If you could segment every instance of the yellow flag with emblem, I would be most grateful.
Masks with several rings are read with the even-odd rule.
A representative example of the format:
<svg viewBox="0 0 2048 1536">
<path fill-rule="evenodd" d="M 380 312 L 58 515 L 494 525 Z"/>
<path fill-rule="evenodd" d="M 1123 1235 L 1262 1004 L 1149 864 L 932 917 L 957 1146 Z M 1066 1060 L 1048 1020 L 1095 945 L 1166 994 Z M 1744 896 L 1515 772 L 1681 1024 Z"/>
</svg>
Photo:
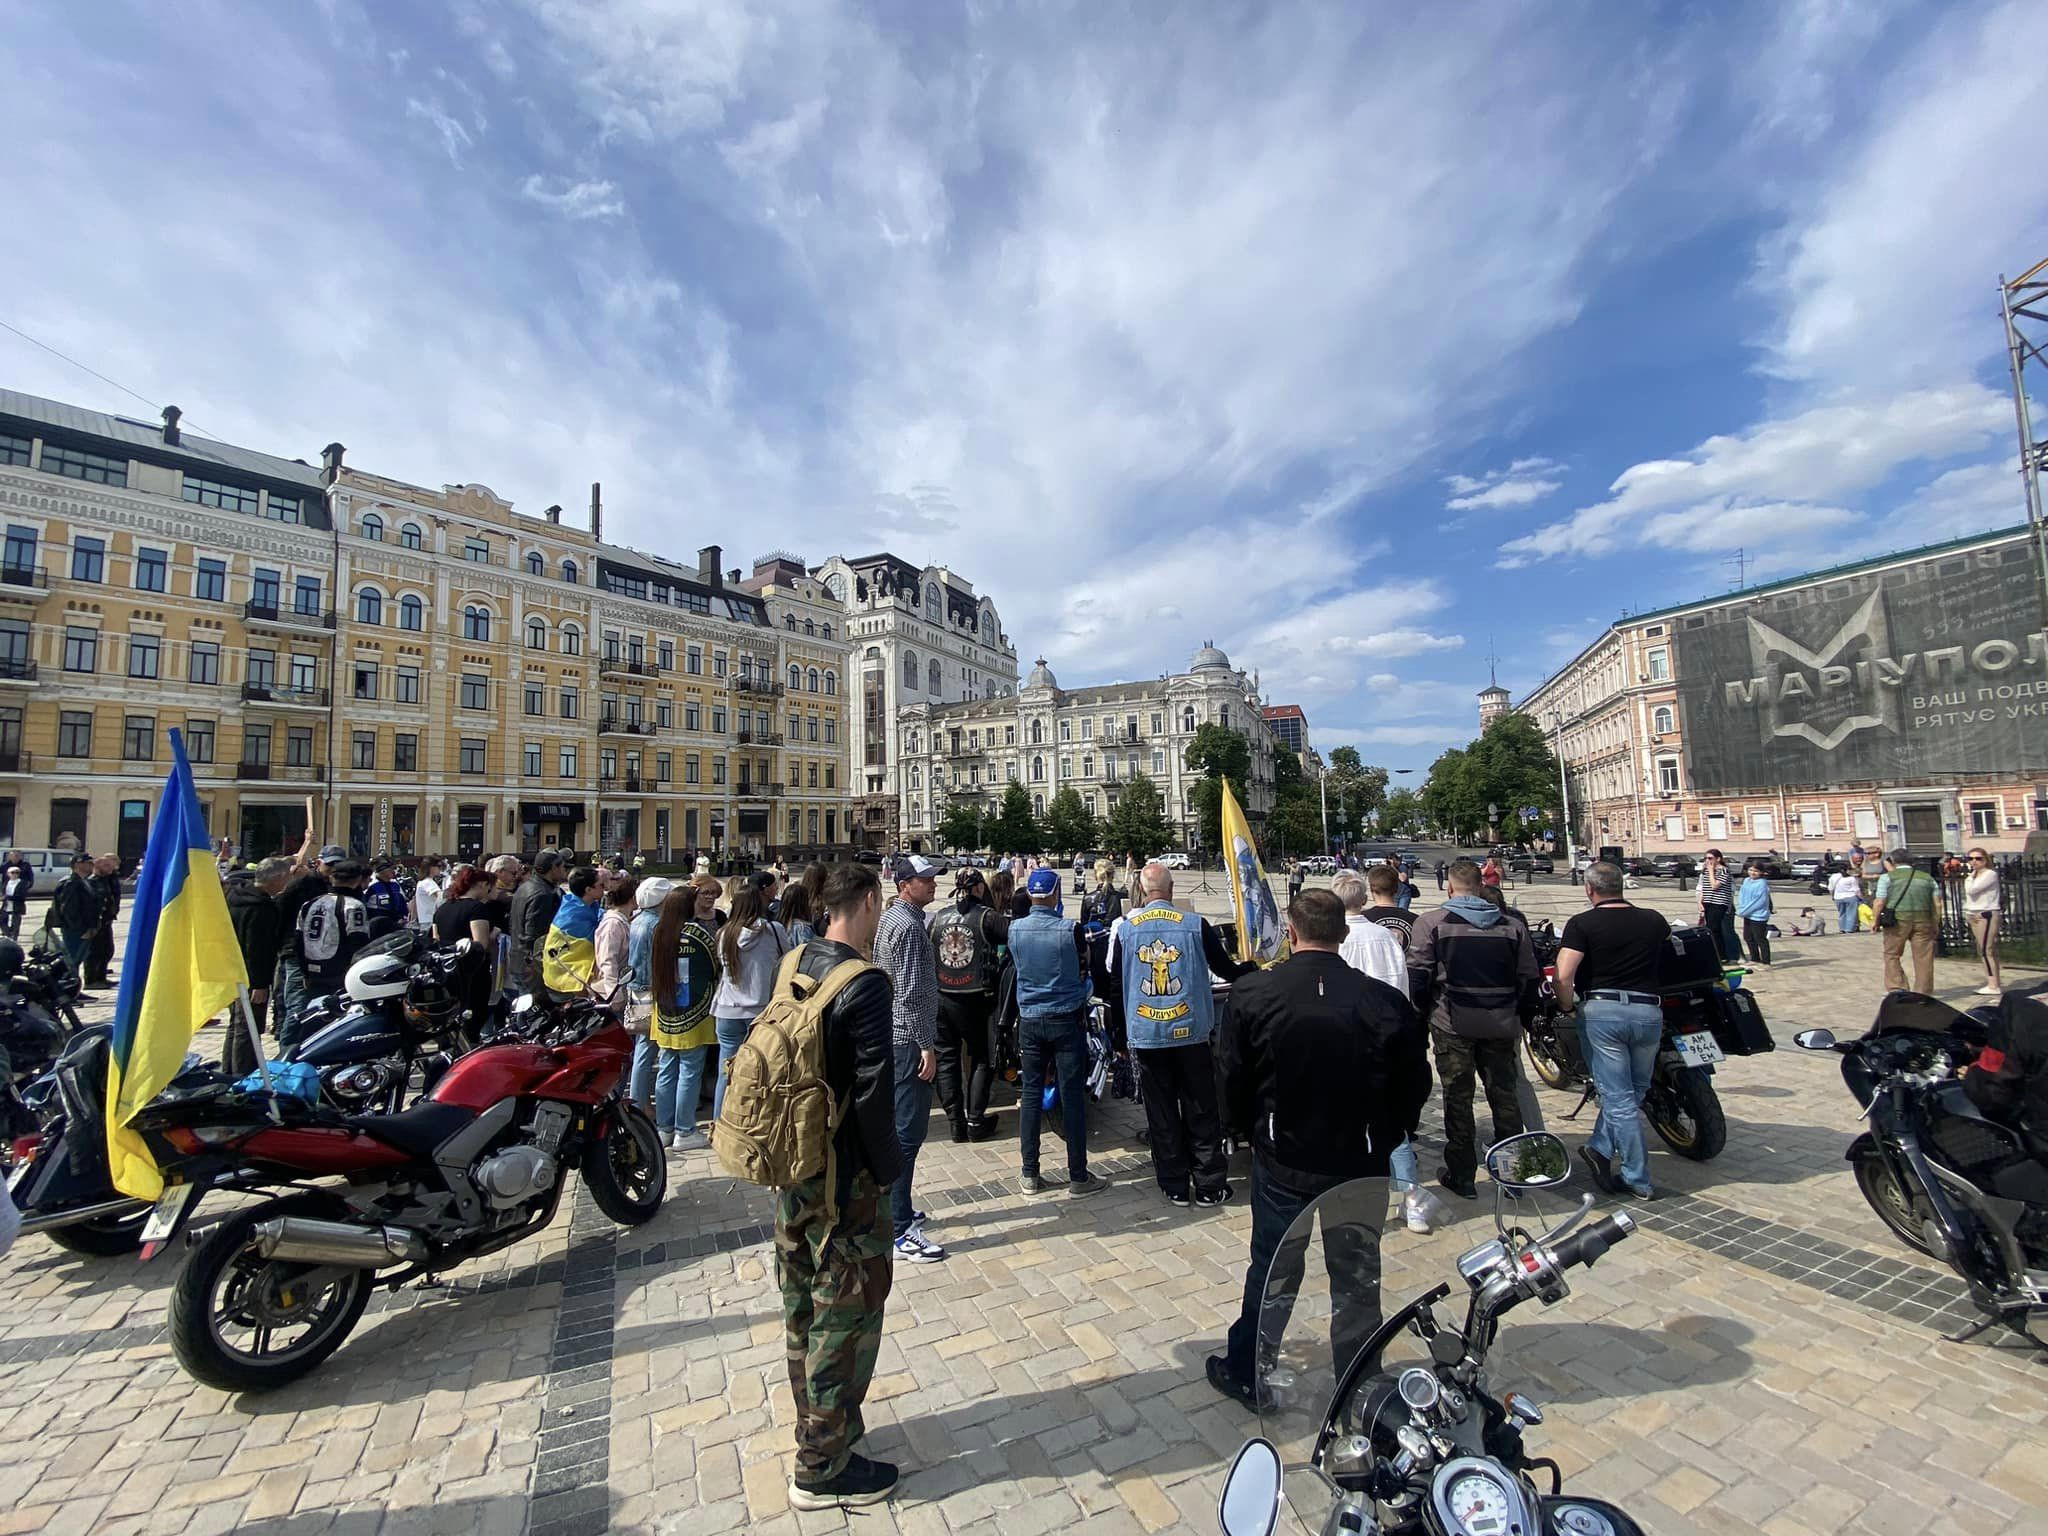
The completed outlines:
<svg viewBox="0 0 2048 1536">
<path fill-rule="evenodd" d="M 1266 965 L 1287 956 L 1286 930 L 1262 865 L 1252 833 L 1227 779 L 1221 781 L 1221 829 L 1223 853 L 1231 884 L 1233 910 L 1236 915 L 1238 959 Z"/>
</svg>

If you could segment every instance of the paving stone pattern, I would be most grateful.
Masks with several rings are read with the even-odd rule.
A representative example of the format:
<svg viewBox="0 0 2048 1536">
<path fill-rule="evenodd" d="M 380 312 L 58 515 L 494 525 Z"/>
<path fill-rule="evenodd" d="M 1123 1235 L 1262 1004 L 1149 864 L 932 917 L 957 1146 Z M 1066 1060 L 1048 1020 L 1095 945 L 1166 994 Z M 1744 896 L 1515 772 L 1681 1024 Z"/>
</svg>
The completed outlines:
<svg viewBox="0 0 2048 1536">
<path fill-rule="evenodd" d="M 1206 1386 L 1200 1365 L 1238 1309 L 1250 1221 L 1244 1198 L 1212 1212 L 1169 1207 L 1152 1185 L 1136 1107 L 1112 1101 L 1092 1117 L 1091 1160 L 1114 1187 L 1088 1199 L 1020 1194 L 1014 1112 L 1004 1095 L 1000 1135 L 985 1144 L 952 1144 L 941 1119 L 920 1163 L 920 1198 L 950 1259 L 897 1271 L 864 1448 L 905 1468 L 897 1498 L 875 1511 L 797 1514 L 785 1505 L 792 1418 L 763 1192 L 723 1177 L 705 1152 L 674 1157 L 669 1201 L 643 1228 L 615 1229 L 580 1192 L 548 1232 L 454 1274 L 443 1289 L 380 1295 L 357 1333 L 314 1377 L 267 1397 L 225 1395 L 194 1386 L 172 1363 L 161 1326 L 173 1261 L 85 1260 L 27 1238 L 0 1266 L 0 1532 L 309 1535 L 322 1532 L 763 1533 L 1212 1533 L 1223 1467 L 1255 1422 Z M 1702 1166 L 1653 1150 L 1659 1201 L 1634 1208 L 1643 1231 L 1574 1282 L 1563 1305 L 1510 1318 L 1492 1359 L 1496 1387 L 1529 1390 L 1549 1411 L 1531 1443 L 1560 1462 L 1570 1486 L 1618 1500 L 1658 1535 L 2048 1532 L 2048 1365 L 1992 1334 L 1959 1346 L 1941 1337 L 1971 1317 L 1946 1269 L 1902 1247 L 1861 1201 L 1841 1154 L 1860 1126 L 1833 1060 L 1788 1048 L 1796 1027 L 1861 1028 L 1880 995 L 1874 938 L 1784 941 L 1780 963 L 1753 984 L 1784 1050 L 1723 1065 L 1715 1080 L 1731 1121 L 1728 1151 Z M 1454 1275 L 1456 1253 L 1491 1232 L 1490 1204 L 1447 1198 L 1449 1223 L 1424 1238 L 1393 1229 L 1384 1244 L 1390 1305 Z M 1579 900 L 1560 885 L 1513 893 L 1527 910 L 1564 916 Z M 1592 1119 L 1566 1120 L 1578 1096 L 1544 1092 L 1550 1126 L 1577 1143 Z M 1976 981 L 1964 962 L 1941 962 L 1943 989 L 1960 999 Z M 1433 1173 L 1437 1126 L 1425 1125 L 1423 1171 Z M 1683 916 L 1684 900 L 1644 893 Z"/>
</svg>

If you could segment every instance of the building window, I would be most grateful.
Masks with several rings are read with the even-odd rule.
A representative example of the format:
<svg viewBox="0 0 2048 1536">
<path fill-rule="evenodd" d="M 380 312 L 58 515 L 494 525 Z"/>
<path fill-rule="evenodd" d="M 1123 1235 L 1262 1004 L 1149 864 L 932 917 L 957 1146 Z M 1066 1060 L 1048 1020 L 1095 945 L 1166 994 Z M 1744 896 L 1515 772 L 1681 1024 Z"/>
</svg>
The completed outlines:
<svg viewBox="0 0 2048 1536">
<path fill-rule="evenodd" d="M 574 779 L 578 773 L 578 750 L 573 744 L 559 748 L 558 758 L 559 776 L 565 779 Z"/>
<path fill-rule="evenodd" d="M 10 434 L 0 433 L 0 466 L 26 466 L 30 462 L 32 443 L 31 439 Z"/>
<path fill-rule="evenodd" d="M 715 651 L 712 656 L 713 674 L 714 678 L 725 679 L 728 675 L 728 657 L 725 651 Z"/>
<path fill-rule="evenodd" d="M 1670 674 L 1667 648 L 1662 647 L 1654 647 L 1647 654 L 1648 677 L 1653 681 L 1664 681 L 1669 679 Z"/>
<path fill-rule="evenodd" d="M 130 635 L 128 642 L 128 661 L 127 676 L 137 679 L 156 679 L 160 676 L 161 637 L 149 635 Z"/>
<path fill-rule="evenodd" d="M 292 727 L 287 730 L 286 755 L 286 766 L 309 767 L 313 765 L 313 730 L 309 727 Z"/>
<path fill-rule="evenodd" d="M 315 656 L 295 653 L 290 660 L 290 686 L 295 692 L 308 693 L 318 687 L 318 662 Z"/>
<path fill-rule="evenodd" d="M 820 690 L 820 673 L 818 669 L 812 668 L 806 672 L 806 691 L 816 695 Z"/>
<path fill-rule="evenodd" d="M 220 648 L 218 642 L 195 642 L 190 646 L 188 661 L 188 680 L 194 684 L 217 685 L 220 680 Z"/>
<path fill-rule="evenodd" d="M 365 587 L 359 591 L 357 601 L 357 622 L 372 625 L 381 625 L 383 602 L 381 594 L 374 589 Z"/>
<path fill-rule="evenodd" d="M 825 744 L 836 744 L 837 736 L 837 721 L 835 717 L 827 717 L 823 723 Z"/>
<path fill-rule="evenodd" d="M 34 528 L 18 525 L 10 525 L 6 532 L 4 550 L 4 569 L 9 572 L 34 572 L 37 564 L 39 534 Z"/>
<path fill-rule="evenodd" d="M 479 538 L 471 538 L 465 541 L 464 552 L 464 559 L 473 563 L 490 563 L 490 549 L 487 541 Z"/>
<path fill-rule="evenodd" d="M 164 550 L 144 547 L 137 550 L 135 564 L 135 585 L 138 590 L 159 593 L 167 591 L 167 556 Z"/>
<path fill-rule="evenodd" d="M 376 751 L 377 739 L 375 731 L 353 731 L 351 743 L 351 768 L 362 770 L 374 770 L 376 766 Z"/>
<path fill-rule="evenodd" d="M 318 577 L 302 575 L 295 578 L 293 610 L 297 614 L 318 617 L 321 612 L 322 585 Z"/>
<path fill-rule="evenodd" d="M 1094 777 L 1094 759 L 1092 754 L 1084 754 L 1081 759 L 1081 775 L 1084 779 Z"/>
<path fill-rule="evenodd" d="M 728 729 L 726 708 L 721 705 L 714 705 L 711 710 L 711 729 L 714 734 L 724 735 Z"/>
<path fill-rule="evenodd" d="M 1666 757 L 1657 759 L 1656 768 L 1659 793 L 1666 794 L 1677 794 L 1680 789 L 1679 760 L 1675 757 Z"/>
<path fill-rule="evenodd" d="M 700 758 L 695 754 L 686 754 L 684 758 L 684 784 L 689 785 L 697 785 L 701 783 L 700 766 Z"/>
<path fill-rule="evenodd" d="M 529 575 L 536 577 L 543 577 L 545 572 L 544 557 L 537 551 L 530 551 L 526 558 L 526 564 Z"/>
<path fill-rule="evenodd" d="M 384 522 L 376 513 L 368 513 L 361 519 L 360 532 L 365 539 L 376 542 L 383 542 Z"/>
<path fill-rule="evenodd" d="M 727 783 L 727 760 L 721 756 L 714 756 L 711 761 L 712 773 L 712 784 L 717 785 L 723 785 Z"/>
<path fill-rule="evenodd" d="M 89 673 L 96 670 L 99 634 L 97 630 L 68 625 L 65 632 L 64 655 L 64 670 Z"/>
<path fill-rule="evenodd" d="M 352 696 L 358 700 L 375 700 L 378 696 L 378 680 L 379 668 L 376 662 L 358 662 L 353 665 Z"/>
<path fill-rule="evenodd" d="M 560 718 L 572 720 L 579 718 L 580 706 L 580 698 L 579 689 L 572 687 L 566 687 L 560 690 L 559 704 L 560 708 Z"/>
<path fill-rule="evenodd" d="M 935 659 L 929 662 L 927 670 L 928 682 L 928 691 L 933 694 L 941 694 L 943 690 L 942 679 L 942 671 L 940 662 Z"/>
<path fill-rule="evenodd" d="M 580 629 L 573 625 L 565 624 L 562 628 L 560 636 L 561 644 L 561 653 L 568 656 L 578 656 L 582 654 L 582 637 Z"/>
<path fill-rule="evenodd" d="M 683 714 L 685 731 L 694 732 L 701 730 L 701 707 L 696 701 L 685 701 Z"/>
<path fill-rule="evenodd" d="M 419 667 L 412 665 L 400 665 L 395 670 L 395 687 L 394 696 L 397 702 L 415 704 L 420 703 L 421 673 Z"/>
<path fill-rule="evenodd" d="M 484 774 L 487 770 L 487 741 L 480 738 L 461 738 L 459 750 L 459 772 L 466 774 Z"/>
<path fill-rule="evenodd" d="M 68 758 L 87 758 L 91 757 L 93 714 L 89 711 L 61 711 L 58 738 L 58 756 Z"/>
<path fill-rule="evenodd" d="M 668 784 L 672 777 L 672 753 L 665 751 L 656 753 L 655 764 L 655 778 L 658 783 Z"/>
<path fill-rule="evenodd" d="M 241 763 L 251 766 L 267 766 L 271 760 L 271 739 L 270 728 L 265 725 L 247 725 L 243 729 Z"/>
<path fill-rule="evenodd" d="M 189 760 L 196 763 L 210 763 L 214 762 L 216 726 L 213 720 L 187 719 L 184 729 L 184 739 Z"/>
<path fill-rule="evenodd" d="M 537 743 L 526 743 L 523 748 L 522 761 L 523 776 L 537 779 L 542 773 L 542 747 Z"/>
<path fill-rule="evenodd" d="M 1042 782 L 1045 776 L 1044 757 L 1034 755 L 1031 760 L 1030 767 L 1030 776 L 1033 782 Z"/>
<path fill-rule="evenodd" d="M 1675 713 L 1670 706 L 1659 706 L 1652 710 L 1651 727 L 1654 734 L 1669 734 L 1675 730 Z"/>
<path fill-rule="evenodd" d="M 665 731 L 672 729 L 672 705 L 670 701 L 664 699 L 656 701 L 655 710 L 655 724 L 658 729 Z"/>
<path fill-rule="evenodd" d="M 252 575 L 251 601 L 259 608 L 274 611 L 279 605 L 281 586 L 281 574 L 273 569 L 257 568 Z"/>
<path fill-rule="evenodd" d="M 417 632 L 423 629 L 424 604 L 420 598 L 411 594 L 406 594 L 400 598 L 398 605 L 398 620 L 400 629 Z"/>
<path fill-rule="evenodd" d="M 1157 775 L 1163 775 L 1165 771 L 1165 755 L 1163 749 L 1155 748 L 1152 753 L 1152 774 Z"/>
<path fill-rule="evenodd" d="M 126 487 L 128 463 L 105 455 L 55 445 L 45 441 L 39 466 L 43 472 L 115 487 Z"/>
<path fill-rule="evenodd" d="M 576 562 L 571 559 L 564 559 L 561 564 L 561 580 L 566 583 L 575 584 L 579 581 L 579 570 Z"/>
<path fill-rule="evenodd" d="M 489 677 L 466 673 L 460 680 L 459 707 L 470 710 L 486 710 L 489 706 Z"/>
<path fill-rule="evenodd" d="M 1973 836 L 1982 837 L 1996 836 L 2001 831 L 1999 805 L 1995 802 L 1970 802 L 1968 808 Z"/>
<path fill-rule="evenodd" d="M 259 491 L 186 474 L 182 484 L 182 499 L 187 502 L 252 515 L 259 514 Z"/>
<path fill-rule="evenodd" d="M 542 650 L 547 649 L 547 629 L 545 621 L 537 617 L 530 617 L 526 624 L 526 644 L 529 649 Z"/>
<path fill-rule="evenodd" d="M 703 674 L 703 652 L 700 646 L 691 645 L 686 648 L 685 659 L 685 670 L 687 675 L 698 676 Z"/>
<path fill-rule="evenodd" d="M 787 688 L 792 694 L 801 691 L 802 675 L 801 668 L 792 662 L 787 669 Z"/>
<path fill-rule="evenodd" d="M 529 717 L 538 717 L 544 715 L 545 705 L 545 685 L 530 683 L 523 687 L 523 713 Z"/>
<path fill-rule="evenodd" d="M 418 525 L 406 522 L 399 530 L 399 541 L 402 549 L 419 550 L 423 547 L 422 531 Z"/>
<path fill-rule="evenodd" d="M 201 600 L 220 601 L 225 600 L 226 565 L 223 560 L 212 558 L 202 558 L 198 562 L 194 583 L 194 597 Z"/>
<path fill-rule="evenodd" d="M 657 669 L 663 672 L 672 672 L 675 667 L 675 648 L 672 640 L 662 639 L 657 641 L 656 649 Z M 719 664 L 717 676 L 724 677 L 723 660 L 722 655 L 717 659 Z"/>
<path fill-rule="evenodd" d="M 480 605 L 466 605 L 463 614 L 463 637 L 468 640 L 489 642 L 491 636 L 491 613 Z"/>
<path fill-rule="evenodd" d="M 105 540 L 96 537 L 76 536 L 73 543 L 71 566 L 72 580 L 97 583 L 104 581 Z"/>
<path fill-rule="evenodd" d="M 394 738 L 394 772 L 417 772 L 419 767 L 418 738 L 416 733 L 397 733 Z"/>
<path fill-rule="evenodd" d="M 1182 728 L 1184 732 L 1192 734 L 1197 729 L 1196 712 L 1192 705 L 1184 707 Z"/>
<path fill-rule="evenodd" d="M 250 648 L 247 658 L 247 680 L 249 684 L 266 689 L 275 684 L 275 652 L 267 649 Z"/>
<path fill-rule="evenodd" d="M 300 497 L 269 493 L 265 515 L 271 520 L 297 524 L 302 521 L 302 503 Z"/>
</svg>

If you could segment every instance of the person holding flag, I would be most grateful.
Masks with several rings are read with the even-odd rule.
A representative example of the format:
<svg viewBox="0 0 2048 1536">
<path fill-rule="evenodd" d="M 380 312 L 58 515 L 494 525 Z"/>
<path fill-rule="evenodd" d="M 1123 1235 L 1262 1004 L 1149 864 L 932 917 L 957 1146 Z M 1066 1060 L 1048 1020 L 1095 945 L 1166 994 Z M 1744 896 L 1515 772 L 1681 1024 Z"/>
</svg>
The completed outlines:
<svg viewBox="0 0 2048 1536">
<path fill-rule="evenodd" d="M 1237 955 L 1240 961 L 1262 966 L 1287 957 L 1288 950 L 1284 926 L 1245 817 L 1226 778 L 1220 782 L 1221 796 L 1220 819 L 1226 866 L 1231 882 L 1233 909 L 1238 917 Z"/>
<path fill-rule="evenodd" d="M 578 866 L 572 870 L 540 951 L 540 983 L 559 996 L 580 996 L 586 989 L 596 965 L 595 932 L 601 912 L 600 872 L 593 866 Z"/>
<path fill-rule="evenodd" d="M 239 1001 L 241 1020 L 262 1060 L 247 1003 L 248 979 L 226 902 L 210 836 L 198 802 L 180 731 L 169 731 L 174 760 L 138 876 L 114 1015 L 106 1090 L 108 1151 L 113 1184 L 129 1197 L 153 1201 L 163 1193 L 163 1178 L 144 1140 L 128 1123 L 174 1078 L 200 1025 Z"/>
</svg>

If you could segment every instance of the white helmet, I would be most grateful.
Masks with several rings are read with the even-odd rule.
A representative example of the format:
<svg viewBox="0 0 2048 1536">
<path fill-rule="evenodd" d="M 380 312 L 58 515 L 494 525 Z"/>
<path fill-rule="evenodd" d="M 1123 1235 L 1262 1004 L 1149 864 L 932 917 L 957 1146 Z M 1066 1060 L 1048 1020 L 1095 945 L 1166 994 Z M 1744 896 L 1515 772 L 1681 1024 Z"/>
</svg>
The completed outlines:
<svg viewBox="0 0 2048 1536">
<path fill-rule="evenodd" d="M 370 952 L 363 955 L 351 965 L 345 980 L 345 990 L 351 1000 L 361 1003 L 406 995 L 409 984 L 408 967 L 404 961 L 389 952 Z"/>
</svg>

